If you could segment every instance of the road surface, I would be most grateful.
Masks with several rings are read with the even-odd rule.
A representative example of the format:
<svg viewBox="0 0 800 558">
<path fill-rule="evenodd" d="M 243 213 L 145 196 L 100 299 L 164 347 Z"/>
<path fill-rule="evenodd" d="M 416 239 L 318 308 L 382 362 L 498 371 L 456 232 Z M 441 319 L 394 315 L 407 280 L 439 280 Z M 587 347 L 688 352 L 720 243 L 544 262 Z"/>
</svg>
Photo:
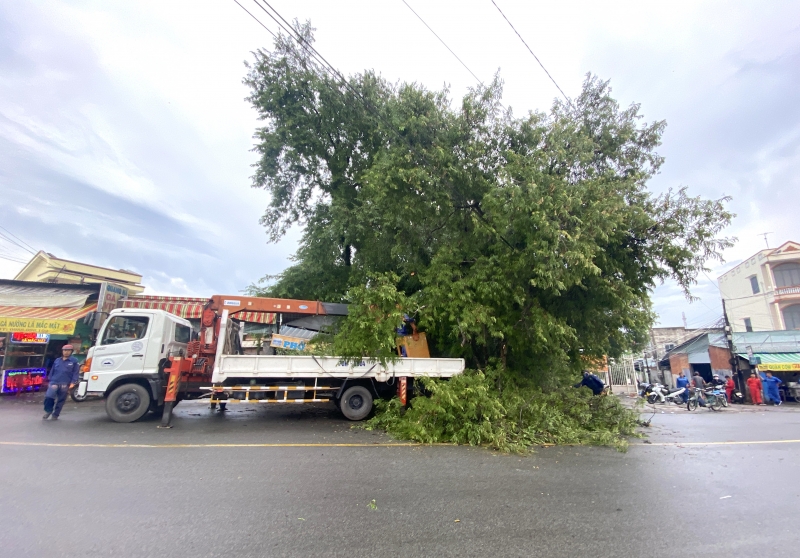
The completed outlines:
<svg viewBox="0 0 800 558">
<path fill-rule="evenodd" d="M 157 430 L 158 420 L 121 425 L 107 421 L 100 401 L 68 402 L 59 422 L 42 421 L 40 395 L 0 399 L 0 523 L 0 546 L 5 556 L 120 556 L 125 557 L 300 556 L 378 557 L 382 556 L 707 557 L 797 556 L 800 548 L 800 408 L 732 408 L 719 413 L 660 407 L 646 440 L 634 440 L 627 454 L 607 448 L 577 447 L 541 448 L 532 456 L 503 455 L 482 448 L 402 445 L 382 434 L 354 429 L 329 406 L 234 406 L 224 417 L 193 401 L 177 406 L 173 430 Z"/>
</svg>

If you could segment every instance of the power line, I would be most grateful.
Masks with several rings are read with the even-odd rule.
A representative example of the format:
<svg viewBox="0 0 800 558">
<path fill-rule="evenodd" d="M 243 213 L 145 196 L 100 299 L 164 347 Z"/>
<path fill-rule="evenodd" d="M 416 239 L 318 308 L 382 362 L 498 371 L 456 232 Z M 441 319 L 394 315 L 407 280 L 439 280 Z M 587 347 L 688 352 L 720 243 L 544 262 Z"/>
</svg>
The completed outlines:
<svg viewBox="0 0 800 558">
<path fill-rule="evenodd" d="M 445 47 L 477 81 L 481 85 L 484 83 L 476 75 L 445 42 L 425 21 L 405 0 L 401 0 L 414 14 L 431 32 Z"/>
<path fill-rule="evenodd" d="M 492 3 L 500 13 L 528 50 L 538 63 L 542 69 L 571 106 L 572 102 L 569 98 L 546 69 L 542 63 L 519 33 L 494 0 L 491 0 Z"/>
<path fill-rule="evenodd" d="M 1 232 L 0 233 L 0 239 L 4 240 L 9 243 L 33 255 L 36 253 L 32 251 L 21 244 L 10 238 Z"/>
<path fill-rule="evenodd" d="M 372 112 L 392 129 L 391 124 L 379 113 L 375 107 L 370 106 L 369 102 L 359 91 L 355 89 L 339 71 L 331 64 L 301 35 L 291 25 L 280 13 L 265 0 L 253 0 L 259 8 L 263 11 L 287 33 L 289 38 L 298 43 L 323 70 L 334 78 L 334 81 L 338 80 L 345 87 L 359 99 L 367 110 Z M 338 89 L 334 89 L 342 96 L 343 101 L 347 104 L 347 100 L 343 93 Z M 267 27 L 257 18 L 248 12 L 262 27 Z M 265 4 L 271 12 L 267 10 L 264 6 Z"/>
<path fill-rule="evenodd" d="M 6 256 L 0 255 L 0 259 L 6 260 L 18 263 L 26 263 L 28 262 L 24 260 Z"/>
<path fill-rule="evenodd" d="M 35 253 L 36 249 L 31 246 L 26 242 L 20 238 L 4 227 L 0 226 L 0 230 L 1 229 L 5 231 L 14 238 L 19 241 L 26 246 L 33 252 L 30 253 Z"/>
<path fill-rule="evenodd" d="M 247 14 L 257 22 L 268 32 L 275 38 L 277 39 L 277 35 L 265 25 L 256 17 L 248 10 L 241 4 L 237 0 L 233 0 L 236 4 L 240 6 Z"/>
</svg>

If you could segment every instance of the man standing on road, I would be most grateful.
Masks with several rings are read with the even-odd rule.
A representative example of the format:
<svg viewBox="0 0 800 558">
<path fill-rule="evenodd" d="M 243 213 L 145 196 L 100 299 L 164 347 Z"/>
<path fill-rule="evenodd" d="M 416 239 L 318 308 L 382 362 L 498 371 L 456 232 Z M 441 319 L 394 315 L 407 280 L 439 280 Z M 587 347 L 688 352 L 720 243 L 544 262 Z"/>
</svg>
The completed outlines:
<svg viewBox="0 0 800 558">
<path fill-rule="evenodd" d="M 778 406 L 782 403 L 780 395 L 779 386 L 782 382 L 779 378 L 773 376 L 771 372 L 766 372 L 766 377 L 762 378 L 762 382 L 765 388 L 765 394 L 769 400 L 771 400 L 774 405 Z"/>
<path fill-rule="evenodd" d="M 680 395 L 684 403 L 688 403 L 689 393 L 689 379 L 685 375 L 682 370 L 676 380 L 676 388 L 684 388 L 684 392 Z"/>
<path fill-rule="evenodd" d="M 751 399 L 752 404 L 757 405 L 763 405 L 761 396 L 762 386 L 761 382 L 754 372 L 750 374 L 750 378 L 747 381 L 747 386 L 750 393 Z"/>
<path fill-rule="evenodd" d="M 705 389 L 706 383 L 698 371 L 694 371 L 693 384 L 694 388 L 701 390 L 697 394 L 698 401 L 701 407 L 705 407 L 706 403 L 703 394 L 703 390 Z"/>
<path fill-rule="evenodd" d="M 62 357 L 55 360 L 49 375 L 49 385 L 46 392 L 44 402 L 44 414 L 42 418 L 46 421 L 52 414 L 53 420 L 58 419 L 59 415 L 69 393 L 69 390 L 73 388 L 77 382 L 79 377 L 79 364 L 76 358 L 72 356 L 73 350 L 73 346 L 69 344 L 62 346 Z"/>
</svg>

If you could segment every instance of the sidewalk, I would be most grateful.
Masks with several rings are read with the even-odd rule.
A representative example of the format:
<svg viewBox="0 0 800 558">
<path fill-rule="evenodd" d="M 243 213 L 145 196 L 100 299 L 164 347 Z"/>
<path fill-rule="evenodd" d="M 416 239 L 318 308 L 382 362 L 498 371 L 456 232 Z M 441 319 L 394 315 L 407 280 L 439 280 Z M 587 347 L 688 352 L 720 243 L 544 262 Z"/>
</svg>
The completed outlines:
<svg viewBox="0 0 800 558">
<path fill-rule="evenodd" d="M 620 401 L 624 405 L 630 408 L 634 408 L 638 400 L 645 404 L 639 407 L 640 412 L 645 412 L 668 413 L 672 414 L 681 413 L 693 413 L 698 411 L 689 411 L 685 405 L 677 405 L 673 403 L 664 403 L 648 404 L 641 397 L 637 396 L 632 397 L 627 394 L 614 394 Z M 777 407 L 770 404 L 759 406 L 753 405 L 749 403 L 743 404 L 731 404 L 727 407 L 723 407 L 720 412 L 749 413 L 777 412 L 792 413 L 800 412 L 800 403 L 789 401 Z M 704 410 L 702 407 L 697 410 Z"/>
</svg>

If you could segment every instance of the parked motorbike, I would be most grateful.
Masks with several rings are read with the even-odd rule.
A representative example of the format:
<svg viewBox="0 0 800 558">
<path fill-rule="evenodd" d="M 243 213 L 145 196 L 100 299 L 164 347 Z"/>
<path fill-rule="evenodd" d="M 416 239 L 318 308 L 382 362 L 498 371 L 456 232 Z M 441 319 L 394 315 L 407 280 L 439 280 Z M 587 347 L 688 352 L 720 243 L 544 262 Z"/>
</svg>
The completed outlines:
<svg viewBox="0 0 800 558">
<path fill-rule="evenodd" d="M 734 389 L 731 394 L 731 397 L 730 402 L 733 403 L 742 404 L 745 402 L 745 398 L 743 393 L 739 390 L 738 389 Z"/>
<path fill-rule="evenodd" d="M 679 405 L 683 404 L 682 394 L 687 390 L 684 388 L 674 388 L 670 389 L 660 384 L 651 385 L 651 392 L 646 396 L 647 402 L 653 404 L 657 402 L 664 403 L 670 402 Z"/>
</svg>

